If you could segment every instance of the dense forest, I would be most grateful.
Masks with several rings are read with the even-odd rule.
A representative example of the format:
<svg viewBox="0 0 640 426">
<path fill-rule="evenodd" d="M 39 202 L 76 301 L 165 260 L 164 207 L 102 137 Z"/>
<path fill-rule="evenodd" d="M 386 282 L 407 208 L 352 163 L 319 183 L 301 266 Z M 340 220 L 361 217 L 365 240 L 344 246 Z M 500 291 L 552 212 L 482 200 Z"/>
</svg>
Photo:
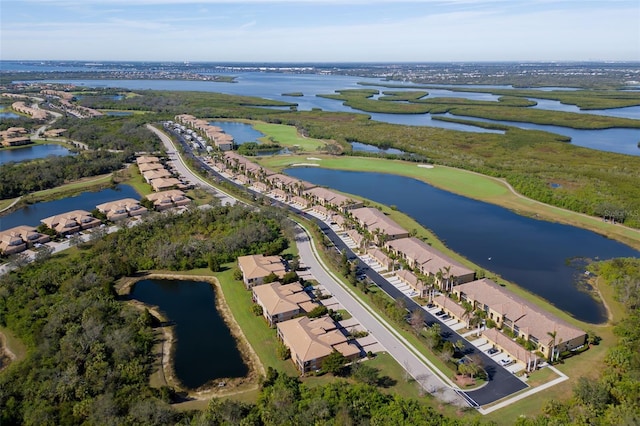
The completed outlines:
<svg viewBox="0 0 640 426">
<path fill-rule="evenodd" d="M 283 248 L 283 234 L 288 233 L 285 219 L 274 210 L 261 213 L 241 206 L 226 207 L 214 206 L 207 210 L 195 209 L 180 215 L 157 215 L 147 222 L 89 242 L 68 253 L 48 259 L 44 258 L 0 279 L 0 325 L 13 331 L 29 348 L 26 358 L 11 365 L 0 374 L 0 425 L 69 425 L 73 424 L 154 425 L 185 424 L 219 425 L 352 424 L 461 425 L 469 422 L 447 418 L 418 402 L 384 394 L 368 383 L 350 384 L 340 379 L 324 386 L 309 388 L 296 379 L 270 369 L 263 383 L 257 403 L 251 404 L 213 399 L 204 412 L 179 412 L 170 407 L 176 395 L 171 388 L 150 388 L 149 381 L 153 360 L 152 349 L 155 340 L 153 328 L 158 322 L 146 311 L 141 311 L 118 299 L 113 289 L 117 279 L 145 268 L 187 269 L 210 260 L 212 255 L 219 261 L 230 261 L 240 254 L 276 251 Z"/>
<path fill-rule="evenodd" d="M 0 325 L 11 329 L 29 348 L 26 359 L 11 365 L 0 374 L 0 425 L 118 424 L 170 424 L 175 415 L 167 404 L 170 392 L 150 388 L 148 384 L 152 360 L 151 350 L 154 340 L 152 327 L 153 318 L 116 299 L 112 286 L 118 278 L 146 268 L 187 269 L 199 264 L 206 266 L 212 255 L 221 261 L 235 260 L 235 256 L 248 253 L 277 252 L 286 246 L 284 219 L 274 211 L 261 213 L 241 206 L 227 207 L 213 206 L 207 210 L 195 209 L 180 215 L 158 214 L 143 224 L 97 239 L 75 252 L 39 261 L 0 278 Z"/>
<path fill-rule="evenodd" d="M 105 151 L 82 151 L 76 155 L 61 157 L 50 157 L 43 159 L 20 163 L 7 163 L 0 166 L 0 199 L 5 199 L 17 197 L 41 190 L 53 188 L 68 182 L 86 177 L 109 173 L 122 168 L 128 157 L 126 153 L 116 153 Z"/>
<path fill-rule="evenodd" d="M 85 143 L 91 149 L 115 150 L 133 152 L 153 152 L 159 150 L 161 145 L 157 137 L 149 130 L 144 125 L 154 120 L 144 116 L 119 117 L 115 116 L 105 116 L 83 119 L 68 116 L 62 118 L 56 122 L 56 127 L 68 129 L 67 137 Z"/>
</svg>

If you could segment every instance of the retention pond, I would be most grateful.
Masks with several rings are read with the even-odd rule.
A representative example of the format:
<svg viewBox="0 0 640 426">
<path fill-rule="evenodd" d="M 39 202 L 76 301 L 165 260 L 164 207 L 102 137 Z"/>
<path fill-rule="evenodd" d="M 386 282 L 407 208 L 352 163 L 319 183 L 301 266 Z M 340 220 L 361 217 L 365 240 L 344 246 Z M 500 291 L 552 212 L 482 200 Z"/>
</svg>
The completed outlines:
<svg viewBox="0 0 640 426">
<path fill-rule="evenodd" d="M 243 361 L 235 340 L 225 322 L 216 309 L 214 289 L 210 283 L 197 281 L 179 280 L 149 279 L 135 283 L 130 297 L 148 305 L 157 306 L 160 310 L 175 327 L 175 343 L 173 365 L 178 380 L 187 388 L 196 389 L 215 380 L 247 376 L 249 370 Z"/>
</svg>

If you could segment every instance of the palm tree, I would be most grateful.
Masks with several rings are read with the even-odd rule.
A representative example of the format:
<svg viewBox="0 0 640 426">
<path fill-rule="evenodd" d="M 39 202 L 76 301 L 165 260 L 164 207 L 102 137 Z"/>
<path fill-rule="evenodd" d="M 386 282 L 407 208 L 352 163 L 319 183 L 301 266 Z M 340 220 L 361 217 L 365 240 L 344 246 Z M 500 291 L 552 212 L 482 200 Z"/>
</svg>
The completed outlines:
<svg viewBox="0 0 640 426">
<path fill-rule="evenodd" d="M 556 343 L 557 331 L 555 330 L 552 332 L 547 332 L 547 333 L 551 338 L 548 345 L 549 345 L 549 361 L 553 361 L 553 358 L 555 350 Z"/>
</svg>

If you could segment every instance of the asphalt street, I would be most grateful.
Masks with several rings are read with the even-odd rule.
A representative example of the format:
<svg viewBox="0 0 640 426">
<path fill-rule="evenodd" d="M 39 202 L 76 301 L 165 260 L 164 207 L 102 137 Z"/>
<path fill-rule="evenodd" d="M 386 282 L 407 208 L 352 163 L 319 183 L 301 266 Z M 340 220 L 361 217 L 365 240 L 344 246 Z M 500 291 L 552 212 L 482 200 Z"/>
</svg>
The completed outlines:
<svg viewBox="0 0 640 426">
<path fill-rule="evenodd" d="M 365 315 L 366 310 L 354 299 L 351 308 L 357 310 L 357 314 L 347 307 L 343 300 L 353 299 L 326 271 L 317 261 L 315 256 L 305 248 L 309 243 L 302 240 L 297 244 L 302 246 L 300 251 L 302 260 L 307 266 L 314 267 L 313 273 L 323 285 L 327 282 L 331 286 L 330 290 L 338 299 L 376 338 L 402 366 L 407 361 L 411 374 L 417 379 L 426 380 L 425 375 L 434 376 L 425 364 L 421 361 L 400 342 L 398 338 L 385 329 L 371 314 Z M 426 319 L 424 325 L 429 326 L 436 322 L 440 324 L 443 339 L 454 343 L 460 339 L 464 344 L 463 351 L 465 355 L 478 355 L 488 376 L 488 381 L 484 386 L 474 391 L 458 392 L 471 405 L 476 407 L 492 403 L 522 390 L 529 386 L 494 360 L 451 329 L 431 313 L 424 311 Z M 323 233 L 328 237 L 339 251 L 344 251 L 350 261 L 356 261 L 359 272 L 364 274 L 374 283 L 394 299 L 404 299 L 407 309 L 411 312 L 422 307 L 399 290 L 361 260 L 325 222 L 305 212 L 279 201 L 274 201 L 273 205 L 286 209 L 318 225 Z M 180 156 L 176 153 L 172 142 L 165 134 L 154 128 L 149 127 L 160 136 L 167 149 L 173 152 L 172 158 L 179 159 L 175 163 L 183 165 L 179 171 L 193 181 L 197 180 L 201 184 L 211 185 L 193 174 L 184 164 Z M 179 135 L 175 134 L 187 154 L 197 160 L 213 179 L 227 179 L 191 153 L 190 147 Z M 438 377 L 439 386 L 434 382 L 428 383 L 427 390 L 441 390 L 443 383 Z M 229 181 L 237 187 L 255 196 L 264 196 L 259 193 L 248 189 L 242 185 Z M 221 198 L 235 200 L 230 195 L 221 193 Z"/>
</svg>

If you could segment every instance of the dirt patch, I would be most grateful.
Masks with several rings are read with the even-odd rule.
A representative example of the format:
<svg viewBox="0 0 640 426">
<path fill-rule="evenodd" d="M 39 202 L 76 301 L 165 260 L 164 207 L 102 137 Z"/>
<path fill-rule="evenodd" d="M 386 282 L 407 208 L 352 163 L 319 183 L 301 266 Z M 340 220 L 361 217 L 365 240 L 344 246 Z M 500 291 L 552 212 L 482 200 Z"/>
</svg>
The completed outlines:
<svg viewBox="0 0 640 426">
<path fill-rule="evenodd" d="M 0 331 L 0 372 L 9 366 L 10 363 L 17 359 L 17 357 L 10 349 L 7 344 L 7 339 L 5 335 Z"/>
<path fill-rule="evenodd" d="M 460 388 L 464 388 L 468 387 L 473 386 L 476 384 L 475 379 L 465 375 L 456 375 L 455 378 L 455 382 Z"/>
<path fill-rule="evenodd" d="M 167 385 L 187 394 L 187 399 L 197 399 L 202 400 L 214 397 L 228 396 L 257 389 L 260 377 L 266 375 L 265 370 L 256 353 L 252 348 L 232 314 L 227 304 L 219 282 L 214 276 L 200 276 L 159 273 L 153 273 L 140 276 L 122 278 L 115 287 L 119 295 L 124 296 L 129 295 L 134 284 L 140 280 L 149 279 L 163 279 L 201 281 L 210 283 L 214 287 L 216 307 L 235 339 L 244 362 L 250 370 L 246 377 L 217 379 L 197 389 L 188 389 L 184 387 L 176 376 L 173 366 L 173 358 L 175 337 L 174 328 L 170 325 L 164 325 L 158 328 L 160 332 L 158 347 L 160 362 L 157 381 L 160 386 Z M 138 301 L 132 300 L 128 302 L 140 309 L 146 308 L 164 324 L 169 322 L 156 307 L 148 306 Z"/>
</svg>

